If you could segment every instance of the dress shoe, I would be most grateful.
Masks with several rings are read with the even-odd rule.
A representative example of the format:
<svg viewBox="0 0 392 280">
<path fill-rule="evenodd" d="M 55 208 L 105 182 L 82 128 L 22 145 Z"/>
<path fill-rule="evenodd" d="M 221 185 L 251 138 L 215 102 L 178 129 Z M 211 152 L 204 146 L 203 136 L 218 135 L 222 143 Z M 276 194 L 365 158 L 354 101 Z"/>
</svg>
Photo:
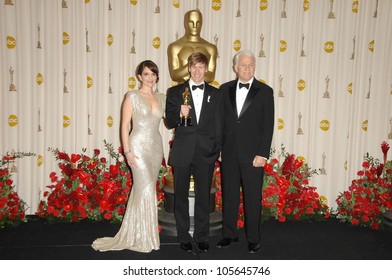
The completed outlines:
<svg viewBox="0 0 392 280">
<path fill-rule="evenodd" d="M 181 249 L 182 249 L 187 252 L 192 252 L 192 244 L 190 243 L 180 243 L 180 245 Z"/>
<path fill-rule="evenodd" d="M 237 238 L 223 238 L 222 240 L 217 243 L 217 247 L 220 248 L 224 248 L 230 246 L 230 244 L 234 242 L 238 242 L 240 240 Z"/>
<path fill-rule="evenodd" d="M 198 242 L 197 244 L 199 249 L 204 252 L 207 252 L 209 250 L 209 246 L 208 242 Z"/>
<path fill-rule="evenodd" d="M 261 246 L 259 242 L 253 243 L 249 242 L 248 247 L 249 253 L 255 253 L 260 250 Z"/>
</svg>

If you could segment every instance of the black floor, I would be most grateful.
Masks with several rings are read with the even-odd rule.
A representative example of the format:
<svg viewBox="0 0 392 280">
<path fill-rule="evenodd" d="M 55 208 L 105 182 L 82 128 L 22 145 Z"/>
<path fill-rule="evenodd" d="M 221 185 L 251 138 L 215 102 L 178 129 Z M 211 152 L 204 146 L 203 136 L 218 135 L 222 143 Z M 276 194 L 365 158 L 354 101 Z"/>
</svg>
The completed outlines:
<svg viewBox="0 0 392 280">
<path fill-rule="evenodd" d="M 31 215 L 28 222 L 15 227 L 8 227 L 0 230 L 0 259 L 7 260 L 179 260 L 310 260 L 392 260 L 392 231 L 375 231 L 368 228 L 355 227 L 340 222 L 332 218 L 322 222 L 292 222 L 280 223 L 276 221 L 265 222 L 262 226 L 262 250 L 255 254 L 248 254 L 244 230 L 240 230 L 240 241 L 225 249 L 219 249 L 214 246 L 221 238 L 220 233 L 210 237 L 210 250 L 205 253 L 195 254 L 183 252 L 180 248 L 176 237 L 160 234 L 161 245 L 160 250 L 149 253 L 139 253 L 127 250 L 112 252 L 97 252 L 91 248 L 91 244 L 96 238 L 106 236 L 114 236 L 120 225 L 107 222 L 93 222 L 87 221 L 71 223 L 51 223 Z"/>
</svg>

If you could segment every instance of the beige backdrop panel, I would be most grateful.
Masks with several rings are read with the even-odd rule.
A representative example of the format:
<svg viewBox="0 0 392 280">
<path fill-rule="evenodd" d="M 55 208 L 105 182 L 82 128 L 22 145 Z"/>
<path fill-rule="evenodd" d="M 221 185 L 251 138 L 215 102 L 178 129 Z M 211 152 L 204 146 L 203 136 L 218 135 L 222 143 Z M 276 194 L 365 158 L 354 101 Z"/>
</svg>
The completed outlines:
<svg viewBox="0 0 392 280">
<path fill-rule="evenodd" d="M 34 213 L 49 179 L 50 172 L 58 170 L 55 160 L 48 148 L 58 148 L 69 153 L 78 153 L 85 147 L 91 154 L 95 148 L 103 150 L 103 139 L 119 147 L 120 104 L 126 91 L 137 87 L 135 68 L 140 61 L 151 58 L 160 67 L 160 80 L 156 91 L 163 92 L 172 85 L 168 71 L 167 45 L 184 34 L 183 18 L 186 11 L 197 8 L 203 13 L 202 37 L 217 45 L 219 53 L 215 81 L 217 86 L 235 77 L 232 68 L 232 56 L 241 49 L 251 49 L 257 56 L 257 76 L 275 89 L 276 123 L 273 145 L 278 151 L 283 144 L 287 151 L 303 157 L 314 168 L 324 168 L 326 173 L 315 177 L 312 182 L 333 208 L 338 193 L 346 189 L 360 167 L 365 153 L 381 158 L 380 143 L 385 140 L 392 143 L 388 135 L 392 129 L 392 77 L 391 56 L 392 2 L 388 0 L 342 0 L 338 1 L 322 0 L 214 0 L 210 1 L 172 0 L 161 1 L 115 0 L 4 0 L 0 5 L 0 43 L 1 128 L 1 154 L 11 151 L 35 152 L 38 156 L 16 160 L 18 172 L 13 174 L 17 191 L 30 207 L 28 213 Z M 166 157 L 172 133 L 161 125 Z"/>
</svg>

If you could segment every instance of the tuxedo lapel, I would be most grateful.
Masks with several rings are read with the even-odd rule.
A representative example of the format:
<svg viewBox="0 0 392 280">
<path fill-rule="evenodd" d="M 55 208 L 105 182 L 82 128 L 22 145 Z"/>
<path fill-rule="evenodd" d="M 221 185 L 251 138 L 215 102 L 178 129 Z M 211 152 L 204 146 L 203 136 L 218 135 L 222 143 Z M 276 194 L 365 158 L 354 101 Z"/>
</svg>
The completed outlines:
<svg viewBox="0 0 392 280">
<path fill-rule="evenodd" d="M 235 115 L 238 119 L 238 115 L 236 103 L 236 84 L 238 83 L 236 83 L 231 87 L 229 89 L 229 95 L 230 99 L 233 109 L 234 113 L 235 111 Z"/>
<path fill-rule="evenodd" d="M 257 91 L 258 90 L 254 87 L 251 87 L 244 102 L 242 109 L 238 117 L 239 119 L 244 112 L 245 112 L 252 102 L 252 101 L 256 95 Z"/>
<path fill-rule="evenodd" d="M 205 88 L 203 95 L 203 99 L 200 114 L 200 116 L 198 124 L 202 123 L 204 116 L 203 112 L 207 111 L 206 110 L 205 107 L 209 105 L 207 104 L 211 102 L 210 100 L 212 97 L 211 98 L 211 93 L 207 87 L 206 85 Z"/>
</svg>

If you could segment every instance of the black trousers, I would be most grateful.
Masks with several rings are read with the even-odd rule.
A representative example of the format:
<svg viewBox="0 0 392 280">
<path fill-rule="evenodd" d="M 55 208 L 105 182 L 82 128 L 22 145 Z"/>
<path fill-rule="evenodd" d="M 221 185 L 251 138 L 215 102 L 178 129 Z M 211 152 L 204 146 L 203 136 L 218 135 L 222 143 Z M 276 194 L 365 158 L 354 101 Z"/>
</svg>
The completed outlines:
<svg viewBox="0 0 392 280">
<path fill-rule="evenodd" d="M 253 167 L 252 162 L 243 163 L 239 163 L 238 160 L 225 160 L 223 159 L 221 168 L 222 180 L 223 215 L 223 237 L 234 238 L 238 237 L 237 223 L 238 217 L 238 212 L 240 200 L 240 189 L 242 185 L 244 205 L 245 225 L 245 229 L 248 242 L 256 243 L 260 241 L 261 204 L 264 169 L 260 167 Z"/>
<path fill-rule="evenodd" d="M 215 164 L 206 164 L 197 154 L 189 166 L 173 166 L 174 190 L 174 212 L 176 223 L 177 234 L 178 240 L 182 243 L 187 243 L 192 241 L 192 237 L 189 232 L 190 228 L 189 201 L 189 195 L 190 177 L 193 175 L 195 185 L 194 190 L 195 194 L 194 225 L 193 239 L 197 242 L 207 242 L 209 235 L 210 200 L 210 192 L 214 168 Z"/>
</svg>

